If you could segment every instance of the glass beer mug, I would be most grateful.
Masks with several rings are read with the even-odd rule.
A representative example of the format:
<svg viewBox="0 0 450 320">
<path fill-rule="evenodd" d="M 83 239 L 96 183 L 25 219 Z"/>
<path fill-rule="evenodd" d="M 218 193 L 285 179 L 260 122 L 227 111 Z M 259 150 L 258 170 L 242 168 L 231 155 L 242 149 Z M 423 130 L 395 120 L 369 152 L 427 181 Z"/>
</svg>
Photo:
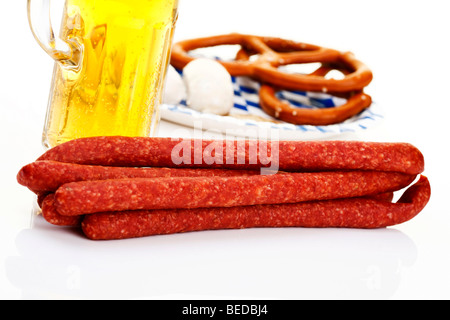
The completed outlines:
<svg viewBox="0 0 450 320">
<path fill-rule="evenodd" d="M 56 61 L 55 65 L 43 135 L 43 145 L 49 148 L 73 139 L 96 136 L 153 136 L 159 123 L 159 109 L 166 72 L 169 61 L 173 35 L 178 13 L 178 0 L 65 0 L 64 10 L 59 37 L 55 37 L 50 18 L 50 0 L 28 0 L 28 16 L 32 32 L 41 47 Z"/>
</svg>

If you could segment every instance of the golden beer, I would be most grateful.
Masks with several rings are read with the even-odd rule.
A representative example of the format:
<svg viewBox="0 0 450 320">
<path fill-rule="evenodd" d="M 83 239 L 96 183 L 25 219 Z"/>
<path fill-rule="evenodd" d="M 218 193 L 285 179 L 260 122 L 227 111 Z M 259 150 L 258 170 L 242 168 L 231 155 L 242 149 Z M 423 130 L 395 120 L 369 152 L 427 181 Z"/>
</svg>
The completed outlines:
<svg viewBox="0 0 450 320">
<path fill-rule="evenodd" d="M 64 142 L 77 138 L 97 136 L 150 136 L 159 121 L 158 107 L 160 103 L 165 75 L 169 61 L 170 52 L 178 9 L 178 0 L 66 0 L 60 38 L 72 47 L 72 58 L 76 63 L 68 63 L 62 59 L 55 64 L 52 85 L 43 136 L 43 144 L 47 147 L 53 147 Z M 53 57 L 58 60 L 57 52 Z"/>
</svg>

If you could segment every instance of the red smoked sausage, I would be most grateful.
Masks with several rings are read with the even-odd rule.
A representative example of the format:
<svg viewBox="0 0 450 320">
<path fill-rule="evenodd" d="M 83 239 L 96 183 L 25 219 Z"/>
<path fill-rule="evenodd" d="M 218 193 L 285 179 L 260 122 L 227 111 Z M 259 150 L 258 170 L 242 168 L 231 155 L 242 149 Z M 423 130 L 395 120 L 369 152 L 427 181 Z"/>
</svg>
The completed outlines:
<svg viewBox="0 0 450 320">
<path fill-rule="evenodd" d="M 42 214 L 45 220 L 49 223 L 53 225 L 59 226 L 74 227 L 80 227 L 83 216 L 64 216 L 59 213 L 56 208 L 54 198 L 54 194 L 42 194 L 39 204 L 42 209 Z M 372 199 L 380 201 L 385 201 L 390 202 L 393 198 L 393 193 L 389 192 L 366 197 L 369 199 Z"/>
<path fill-rule="evenodd" d="M 54 194 L 48 194 L 42 202 L 42 214 L 45 220 L 49 223 L 53 225 L 59 226 L 76 227 L 80 226 L 82 218 L 82 216 L 72 216 L 72 217 L 60 215 L 55 206 L 54 199 Z"/>
<path fill-rule="evenodd" d="M 17 175 L 17 179 L 20 184 L 27 187 L 35 193 L 52 192 L 56 191 L 61 185 L 71 182 L 97 180 L 135 178 L 183 177 L 218 176 L 225 177 L 247 175 L 256 175 L 261 173 L 259 171 L 218 169 L 200 169 L 178 168 L 143 168 L 121 167 L 114 167 L 83 165 L 51 161 L 37 161 L 23 167 Z"/>
<path fill-rule="evenodd" d="M 259 227 L 304 227 L 325 228 L 329 227 L 370 229 L 386 227 L 400 224 L 410 220 L 423 210 L 430 198 L 431 189 L 427 177 L 421 177 L 419 181 L 408 189 L 397 203 L 361 198 L 306 202 L 302 203 L 222 208 L 181 209 L 177 210 L 139 211 L 101 213 L 85 216 L 82 222 L 82 230 L 89 239 L 96 240 L 107 240 L 133 238 L 147 236 L 209 230 L 254 228 Z"/>
<path fill-rule="evenodd" d="M 47 151 L 37 160 L 52 160 L 64 162 L 94 165 L 144 167 L 192 167 L 247 169 L 258 169 L 262 167 L 269 167 L 285 171 L 361 170 L 393 171 L 416 175 L 424 172 L 424 157 L 416 147 L 406 143 L 385 143 L 350 141 L 282 141 L 278 142 L 249 140 L 238 141 L 179 140 L 167 138 L 98 137 L 72 140 Z"/>
<path fill-rule="evenodd" d="M 142 210 L 185 208 L 244 206 L 248 205 L 292 203 L 306 201 L 366 196 L 395 191 L 406 187 L 415 180 L 415 176 L 400 173 L 368 171 L 348 171 L 348 172 L 296 173 L 289 173 L 265 176 L 217 177 L 138 179 L 126 179 L 76 182 L 63 185 L 55 192 L 55 202 L 59 213 L 63 215 L 78 215 L 109 211 Z"/>
</svg>

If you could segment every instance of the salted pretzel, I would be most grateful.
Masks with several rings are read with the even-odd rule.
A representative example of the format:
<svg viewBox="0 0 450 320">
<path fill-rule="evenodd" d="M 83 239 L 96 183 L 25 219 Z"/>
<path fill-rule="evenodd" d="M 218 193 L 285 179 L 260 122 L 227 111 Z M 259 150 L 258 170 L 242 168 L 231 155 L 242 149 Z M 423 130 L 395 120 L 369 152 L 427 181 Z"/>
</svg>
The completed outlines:
<svg viewBox="0 0 450 320">
<path fill-rule="evenodd" d="M 288 102 L 282 101 L 275 94 L 280 90 L 266 84 L 262 84 L 259 93 L 261 107 L 265 112 L 273 117 L 286 122 L 298 125 L 330 125 L 340 123 L 358 114 L 372 105 L 372 98 L 361 90 L 347 93 L 335 93 L 334 95 L 347 99 L 346 103 L 342 105 L 330 108 L 315 108 L 311 109 L 292 106 Z M 310 75 L 325 76 L 335 68 L 323 65 Z M 348 74 L 348 70 L 340 69 L 343 74 Z M 245 53 L 242 52 L 237 55 L 242 58 Z"/>
<path fill-rule="evenodd" d="M 353 54 L 348 52 L 344 53 L 336 50 L 309 44 L 296 42 L 279 38 L 248 35 L 234 33 L 232 34 L 186 40 L 174 44 L 171 59 L 171 63 L 175 68 L 182 69 L 195 58 L 188 53 L 197 49 L 222 45 L 240 45 L 242 49 L 240 53 L 240 58 L 234 61 L 219 61 L 232 76 L 247 76 L 264 83 L 289 90 L 296 90 L 322 92 L 343 92 L 358 91 L 363 89 L 372 81 L 373 77 L 371 70 L 363 63 L 355 58 Z M 343 68 L 349 71 L 343 79 L 328 79 L 317 73 L 309 75 L 296 74 L 281 72 L 278 67 L 293 64 L 316 63 L 322 63 L 328 67 Z"/>
<path fill-rule="evenodd" d="M 260 89 L 260 105 L 265 112 L 273 117 L 286 122 L 298 125 L 330 125 L 340 123 L 358 114 L 372 105 L 372 100 L 370 96 L 362 92 L 352 92 L 347 95 L 347 102 L 341 106 L 329 108 L 319 108 L 313 109 L 293 107 L 287 102 L 279 100 L 276 96 L 277 90 L 270 86 L 266 85 L 262 85 Z"/>
</svg>

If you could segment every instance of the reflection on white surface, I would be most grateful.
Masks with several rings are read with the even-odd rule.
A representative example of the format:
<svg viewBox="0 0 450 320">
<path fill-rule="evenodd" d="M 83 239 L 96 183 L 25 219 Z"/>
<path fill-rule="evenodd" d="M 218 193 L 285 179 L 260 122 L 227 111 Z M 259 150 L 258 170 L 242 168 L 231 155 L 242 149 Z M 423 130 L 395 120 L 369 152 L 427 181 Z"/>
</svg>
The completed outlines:
<svg viewBox="0 0 450 320">
<path fill-rule="evenodd" d="M 23 298 L 92 299 L 157 299 L 169 296 L 186 298 L 207 297 L 211 299 L 231 298 L 242 299 L 323 299 L 331 298 L 382 299 L 391 297 L 401 283 L 401 269 L 413 265 L 417 258 L 417 248 L 413 241 L 400 231 L 393 229 L 366 230 L 324 229 L 256 229 L 201 232 L 116 241 L 94 242 L 86 239 L 79 230 L 56 227 L 48 224 L 41 216 L 36 216 L 31 228 L 20 232 L 15 241 L 20 256 L 9 257 L 6 262 L 7 279 L 22 292 Z"/>
</svg>

